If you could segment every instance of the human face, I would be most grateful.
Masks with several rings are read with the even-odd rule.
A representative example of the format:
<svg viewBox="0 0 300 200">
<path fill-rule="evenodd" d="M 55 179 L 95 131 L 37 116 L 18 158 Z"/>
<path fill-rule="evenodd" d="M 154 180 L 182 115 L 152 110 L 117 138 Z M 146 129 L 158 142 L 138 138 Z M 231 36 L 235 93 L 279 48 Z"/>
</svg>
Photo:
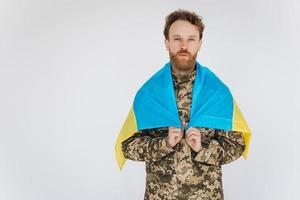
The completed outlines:
<svg viewBox="0 0 300 200">
<path fill-rule="evenodd" d="M 177 20 L 170 26 L 169 33 L 169 39 L 165 39 L 165 45 L 169 53 L 172 65 L 172 69 L 176 72 L 180 73 L 184 73 L 193 71 L 198 51 L 199 51 L 201 46 L 202 40 L 199 40 L 199 29 L 194 25 L 187 21 L 183 20 Z"/>
</svg>

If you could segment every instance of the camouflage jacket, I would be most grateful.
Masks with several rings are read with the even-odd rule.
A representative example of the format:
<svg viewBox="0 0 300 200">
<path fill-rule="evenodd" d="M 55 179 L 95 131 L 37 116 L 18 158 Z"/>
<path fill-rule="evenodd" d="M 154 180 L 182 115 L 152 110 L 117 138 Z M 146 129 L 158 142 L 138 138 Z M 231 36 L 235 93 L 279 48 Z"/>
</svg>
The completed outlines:
<svg viewBox="0 0 300 200">
<path fill-rule="evenodd" d="M 165 128 L 151 129 L 144 130 L 136 133 L 122 143 L 122 150 L 125 157 L 132 160 L 139 161 L 144 161 L 146 164 L 146 187 L 144 200 L 220 200 L 224 199 L 222 184 L 222 176 L 221 165 L 229 163 L 239 158 L 242 154 L 244 150 L 244 141 L 240 132 L 228 131 L 208 128 L 196 127 L 201 131 L 202 149 L 197 153 L 192 150 L 183 138 L 173 149 L 167 142 L 168 131 L 168 127 Z M 181 77 L 172 73 L 172 75 L 179 113 L 181 120 L 188 122 L 189 118 L 190 107 L 192 99 L 192 87 L 195 79 L 196 69 L 191 74 Z"/>
</svg>

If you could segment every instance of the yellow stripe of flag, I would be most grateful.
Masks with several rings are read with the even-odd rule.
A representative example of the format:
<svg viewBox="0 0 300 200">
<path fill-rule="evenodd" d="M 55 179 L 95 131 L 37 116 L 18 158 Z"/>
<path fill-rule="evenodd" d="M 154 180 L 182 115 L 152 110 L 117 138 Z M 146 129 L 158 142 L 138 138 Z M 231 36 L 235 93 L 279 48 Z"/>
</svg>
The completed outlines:
<svg viewBox="0 0 300 200">
<path fill-rule="evenodd" d="M 240 110 L 235 100 L 234 101 L 234 109 L 233 122 L 233 126 L 232 126 L 234 131 L 238 131 L 243 133 L 243 137 L 245 142 L 245 149 L 243 153 L 243 157 L 246 159 L 247 159 L 249 147 L 251 137 L 251 133 L 249 128 L 247 124 L 245 119 L 244 119 L 243 115 Z"/>
<path fill-rule="evenodd" d="M 133 135 L 137 130 L 137 125 L 135 116 L 134 111 L 132 106 L 130 110 L 130 111 L 125 121 L 117 139 L 115 146 L 115 152 L 117 161 L 120 171 L 125 163 L 126 159 L 123 154 L 122 151 L 122 142 L 124 141 Z"/>
</svg>

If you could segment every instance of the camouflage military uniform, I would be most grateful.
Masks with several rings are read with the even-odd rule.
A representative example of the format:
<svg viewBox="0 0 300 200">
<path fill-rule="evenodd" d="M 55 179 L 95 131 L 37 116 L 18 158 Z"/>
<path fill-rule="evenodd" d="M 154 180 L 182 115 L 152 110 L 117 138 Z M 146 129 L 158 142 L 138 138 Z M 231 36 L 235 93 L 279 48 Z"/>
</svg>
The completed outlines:
<svg viewBox="0 0 300 200">
<path fill-rule="evenodd" d="M 168 127 L 156 129 L 149 129 L 137 132 L 131 137 L 122 143 L 122 150 L 125 157 L 132 160 L 141 161 L 145 161 L 147 174 L 146 181 L 146 188 L 144 200 L 220 200 L 224 199 L 222 185 L 222 176 L 221 165 L 232 162 L 240 157 L 244 150 L 244 142 L 241 133 L 237 132 L 206 128 L 196 127 L 201 131 L 202 149 L 197 153 L 192 150 L 183 138 L 173 149 L 167 142 L 168 131 Z M 181 77 L 172 73 L 173 80 L 179 114 L 182 121 L 189 122 L 189 115 L 192 98 L 192 89 L 195 77 L 196 69 L 191 74 Z"/>
</svg>

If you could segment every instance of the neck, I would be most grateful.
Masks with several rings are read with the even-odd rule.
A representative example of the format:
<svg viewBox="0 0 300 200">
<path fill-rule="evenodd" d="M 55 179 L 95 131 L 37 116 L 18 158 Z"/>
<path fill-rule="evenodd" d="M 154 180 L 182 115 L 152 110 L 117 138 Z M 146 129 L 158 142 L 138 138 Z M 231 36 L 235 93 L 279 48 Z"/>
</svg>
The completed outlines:
<svg viewBox="0 0 300 200">
<path fill-rule="evenodd" d="M 175 67 L 172 65 L 172 71 L 177 75 L 182 76 L 186 76 L 194 71 L 195 67 L 195 66 L 189 69 L 185 70 L 180 70 Z"/>
</svg>

